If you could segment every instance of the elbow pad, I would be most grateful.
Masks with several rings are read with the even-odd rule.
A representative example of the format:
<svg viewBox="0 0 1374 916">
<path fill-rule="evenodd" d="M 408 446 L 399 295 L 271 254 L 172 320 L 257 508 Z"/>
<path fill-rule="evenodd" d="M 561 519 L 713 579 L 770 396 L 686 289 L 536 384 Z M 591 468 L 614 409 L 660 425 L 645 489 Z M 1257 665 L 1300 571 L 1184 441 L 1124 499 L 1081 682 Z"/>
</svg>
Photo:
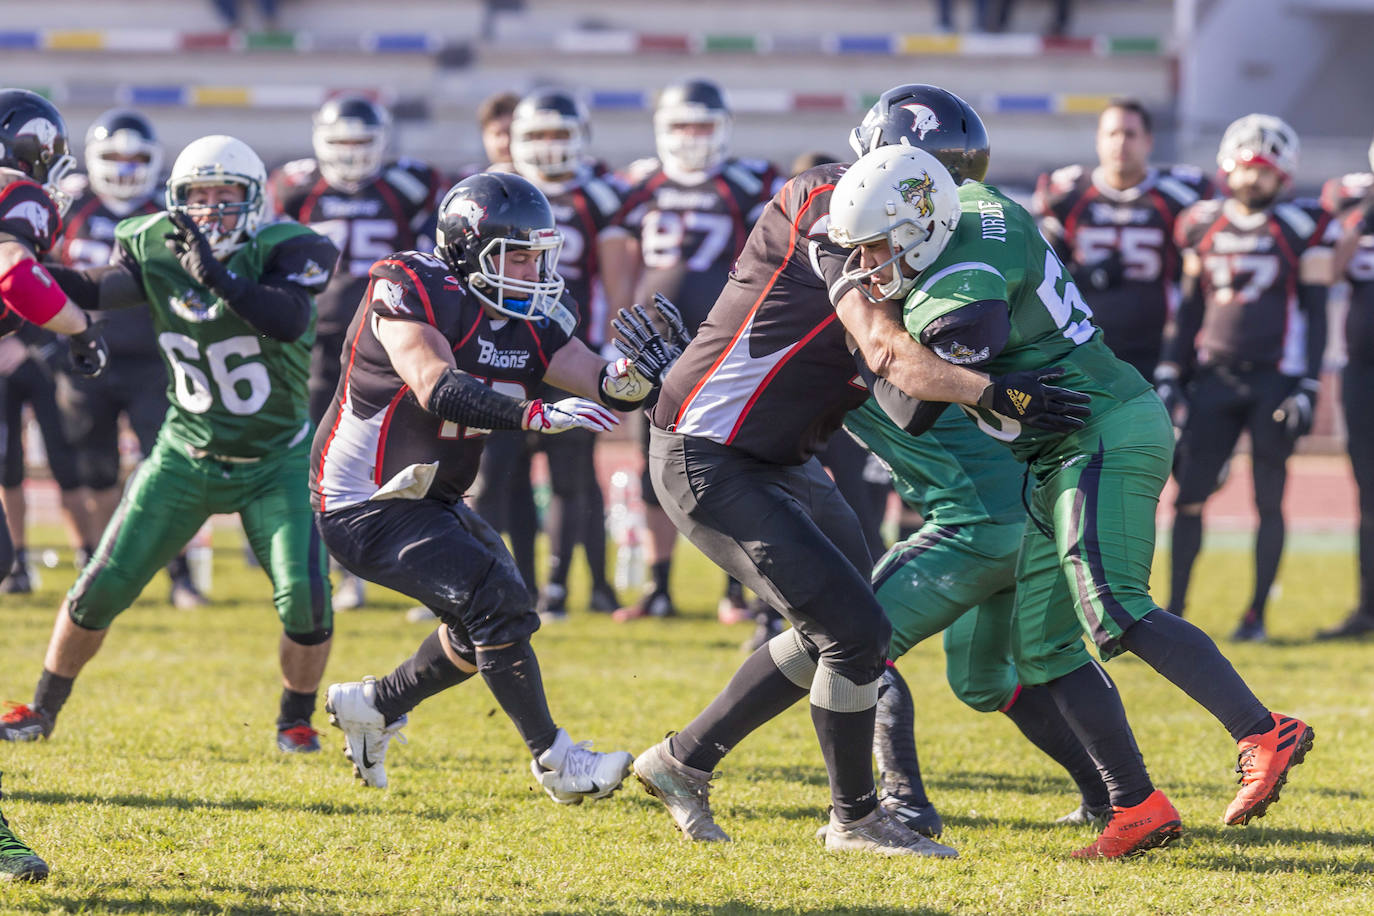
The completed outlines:
<svg viewBox="0 0 1374 916">
<path fill-rule="evenodd" d="M 455 368 L 449 368 L 442 375 L 431 392 L 426 409 L 442 419 L 477 429 L 522 429 L 527 402 L 502 394 Z"/>
</svg>

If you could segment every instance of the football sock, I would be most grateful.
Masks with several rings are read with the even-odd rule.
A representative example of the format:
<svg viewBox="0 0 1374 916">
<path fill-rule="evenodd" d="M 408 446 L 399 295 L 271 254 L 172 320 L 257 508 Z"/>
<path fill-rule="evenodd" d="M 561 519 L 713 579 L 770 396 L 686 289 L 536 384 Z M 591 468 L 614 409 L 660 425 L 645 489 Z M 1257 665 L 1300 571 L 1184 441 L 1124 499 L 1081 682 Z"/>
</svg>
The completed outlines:
<svg viewBox="0 0 1374 916">
<path fill-rule="evenodd" d="M 1262 623 L 1267 602 L 1278 568 L 1285 541 L 1285 524 L 1281 511 L 1261 511 L 1256 537 L 1255 556 L 1255 581 L 1253 597 L 1247 615 L 1247 622 Z"/>
<path fill-rule="evenodd" d="M 1049 683 L 1047 687 L 1063 716 L 1093 760 L 1105 784 L 1112 804 L 1117 807 L 1128 808 L 1142 803 L 1154 790 L 1132 733 L 1117 689 L 1104 670 L 1094 661 Z"/>
<path fill-rule="evenodd" d="M 34 693 L 33 708 L 45 714 L 51 719 L 55 719 L 69 697 L 74 683 L 74 678 L 58 675 L 45 668 L 42 672 Z"/>
<path fill-rule="evenodd" d="M 184 552 L 174 557 L 167 565 L 166 569 L 170 577 L 174 581 L 184 581 L 190 577 L 188 558 Z"/>
<path fill-rule="evenodd" d="M 1110 801 L 1106 787 L 1092 759 L 1059 709 L 1049 689 L 1044 684 L 1030 687 L 1021 686 L 1012 702 L 1003 712 L 1030 742 L 1065 769 L 1078 787 L 1084 804 L 1094 808 L 1106 807 Z"/>
<path fill-rule="evenodd" d="M 302 722 L 308 723 L 311 719 L 316 706 L 317 698 L 317 692 L 297 692 L 287 688 L 283 688 L 280 700 L 277 728 L 281 730 Z"/>
<path fill-rule="evenodd" d="M 1185 607 L 1186 597 L 1193 566 L 1201 546 L 1203 527 L 1201 514 L 1191 515 L 1179 513 L 1175 517 L 1172 529 L 1170 611 L 1181 616 Z"/>
<path fill-rule="evenodd" d="M 828 771 L 834 815 L 841 823 L 850 823 L 871 813 L 877 807 L 877 794 L 874 782 L 871 756 L 879 680 L 859 685 L 831 668 L 822 660 L 817 669 L 811 687 L 811 715 Z"/>
<path fill-rule="evenodd" d="M 606 573 L 607 565 L 606 522 L 604 498 L 599 485 L 594 476 L 585 485 L 587 490 L 581 515 L 582 532 L 580 537 L 586 561 L 590 570 L 592 587 L 610 588 Z"/>
<path fill-rule="evenodd" d="M 548 708 L 537 658 L 527 639 L 500 649 L 476 648 L 477 667 L 488 687 L 519 732 L 531 753 L 536 759 L 553 744 L 558 732 Z"/>
<path fill-rule="evenodd" d="M 566 588 L 567 579 L 571 565 L 572 555 L 578 539 L 577 505 L 574 500 L 551 494 L 545 515 L 544 526 L 548 539 L 549 561 L 549 584 Z"/>
<path fill-rule="evenodd" d="M 419 646 L 412 657 L 408 658 L 389 674 L 376 682 L 375 705 L 388 724 L 393 722 L 431 696 L 465 681 L 476 673 L 463 670 L 453 663 L 443 649 L 440 629 L 435 629 Z"/>
<path fill-rule="evenodd" d="M 742 583 L 732 576 L 727 576 L 727 580 L 725 596 L 735 603 L 740 604 L 744 604 L 744 595 Z"/>
<path fill-rule="evenodd" d="M 669 752 L 677 760 L 690 767 L 710 772 L 731 749 L 750 733 L 806 696 L 809 688 L 798 685 L 783 674 L 774 661 L 769 647 L 767 643 L 747 658 L 721 693 L 683 730 L 669 738 Z"/>
<path fill-rule="evenodd" d="M 14 547 L 12 567 L 9 571 L 23 573 L 27 571 L 28 565 L 28 556 L 26 547 Z"/>
<path fill-rule="evenodd" d="M 879 773 L 880 787 L 884 794 L 895 795 L 916 805 L 925 806 L 929 803 L 922 781 L 914 733 L 914 700 L 906 683 L 895 667 L 889 663 L 880 681 L 874 731 L 873 754 Z"/>
<path fill-rule="evenodd" d="M 1265 732 L 1273 727 L 1269 711 L 1257 698 L 1208 636 L 1191 623 L 1157 609 L 1147 614 L 1123 633 L 1121 644 L 1214 715 L 1236 741 L 1248 735 Z"/>
<path fill-rule="evenodd" d="M 651 565 L 651 570 L 653 585 L 654 592 L 668 593 L 669 589 L 669 582 L 671 563 L 671 559 L 656 562 Z"/>
</svg>

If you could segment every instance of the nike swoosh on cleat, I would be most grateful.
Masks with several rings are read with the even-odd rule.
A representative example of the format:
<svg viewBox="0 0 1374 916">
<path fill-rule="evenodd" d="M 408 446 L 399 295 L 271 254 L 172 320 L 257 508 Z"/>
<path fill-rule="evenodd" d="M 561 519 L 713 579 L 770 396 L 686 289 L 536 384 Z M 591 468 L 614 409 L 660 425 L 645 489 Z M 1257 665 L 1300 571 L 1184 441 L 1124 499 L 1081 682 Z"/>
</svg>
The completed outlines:
<svg viewBox="0 0 1374 916">
<path fill-rule="evenodd" d="M 370 769 L 375 765 L 368 756 L 366 740 L 364 739 L 362 743 L 362 767 L 365 769 Z"/>
</svg>

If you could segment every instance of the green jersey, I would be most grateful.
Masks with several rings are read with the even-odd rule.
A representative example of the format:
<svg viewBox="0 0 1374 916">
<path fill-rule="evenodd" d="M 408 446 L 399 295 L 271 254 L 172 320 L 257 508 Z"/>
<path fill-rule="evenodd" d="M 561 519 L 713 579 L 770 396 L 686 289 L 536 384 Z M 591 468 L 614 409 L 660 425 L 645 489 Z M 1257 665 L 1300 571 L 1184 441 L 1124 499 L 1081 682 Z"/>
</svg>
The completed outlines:
<svg viewBox="0 0 1374 916">
<path fill-rule="evenodd" d="M 899 428 L 872 398 L 845 416 L 844 428 L 888 466 L 900 498 L 919 511 L 927 524 L 956 526 L 981 523 L 1018 524 L 1025 520 L 1022 490 L 1025 479 L 1024 467 L 999 444 L 975 432 L 970 420 L 958 408 L 948 407 L 930 429 L 916 437 Z"/>
<path fill-rule="evenodd" d="M 208 288 L 194 281 L 166 246 L 164 236 L 175 228 L 164 212 L 124 220 L 116 226 L 117 260 L 139 278 L 150 309 L 159 349 L 167 368 L 169 410 L 161 433 L 210 454 L 255 458 L 273 454 L 307 438 L 310 431 L 307 385 L 316 318 L 313 305 L 307 331 L 294 341 L 283 341 L 263 335 Z M 327 240 L 296 222 L 284 221 L 266 225 L 230 257 L 225 266 L 239 276 L 294 283 L 311 293 L 323 288 L 332 272 L 337 254 Z"/>
<path fill-rule="evenodd" d="M 1152 388 L 1134 368 L 1113 356 L 1092 321 L 1092 312 L 1061 262 L 1026 210 L 990 185 L 967 181 L 959 190 L 962 214 L 953 238 L 938 258 L 922 272 L 904 305 L 903 316 L 908 332 L 949 362 L 976 366 L 992 375 L 1058 365 L 1066 371 L 1055 384 L 1088 394 L 1094 418 Z M 981 430 L 1010 446 L 1015 457 L 1023 461 L 1050 455 L 1063 434 L 1022 426 L 1017 420 L 980 408 L 966 408 Z M 972 332 L 958 310 L 976 303 L 1004 303 L 1009 310 L 1010 334 L 998 353 Z"/>
</svg>

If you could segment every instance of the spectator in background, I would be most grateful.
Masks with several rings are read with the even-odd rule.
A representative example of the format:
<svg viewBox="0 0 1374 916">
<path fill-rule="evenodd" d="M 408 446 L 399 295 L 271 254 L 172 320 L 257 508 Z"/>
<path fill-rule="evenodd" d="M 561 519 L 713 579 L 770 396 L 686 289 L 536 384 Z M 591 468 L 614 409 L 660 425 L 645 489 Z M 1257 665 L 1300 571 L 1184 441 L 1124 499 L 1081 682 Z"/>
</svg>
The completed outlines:
<svg viewBox="0 0 1374 916">
<path fill-rule="evenodd" d="M 1068 32 L 1072 9 L 1072 0 L 1054 0 L 1054 16 L 1049 31 L 1050 36 L 1063 36 Z M 1004 32 L 1008 26 L 1015 0 L 999 0 L 999 6 L 990 24 L 991 31 Z M 947 4 L 948 0 L 941 0 Z"/>
<path fill-rule="evenodd" d="M 981 32 L 986 30 L 988 18 L 988 0 L 973 0 L 974 13 L 970 31 Z M 953 20 L 953 0 L 939 0 L 938 16 L 940 30 L 947 33 L 955 31 Z"/>
</svg>

